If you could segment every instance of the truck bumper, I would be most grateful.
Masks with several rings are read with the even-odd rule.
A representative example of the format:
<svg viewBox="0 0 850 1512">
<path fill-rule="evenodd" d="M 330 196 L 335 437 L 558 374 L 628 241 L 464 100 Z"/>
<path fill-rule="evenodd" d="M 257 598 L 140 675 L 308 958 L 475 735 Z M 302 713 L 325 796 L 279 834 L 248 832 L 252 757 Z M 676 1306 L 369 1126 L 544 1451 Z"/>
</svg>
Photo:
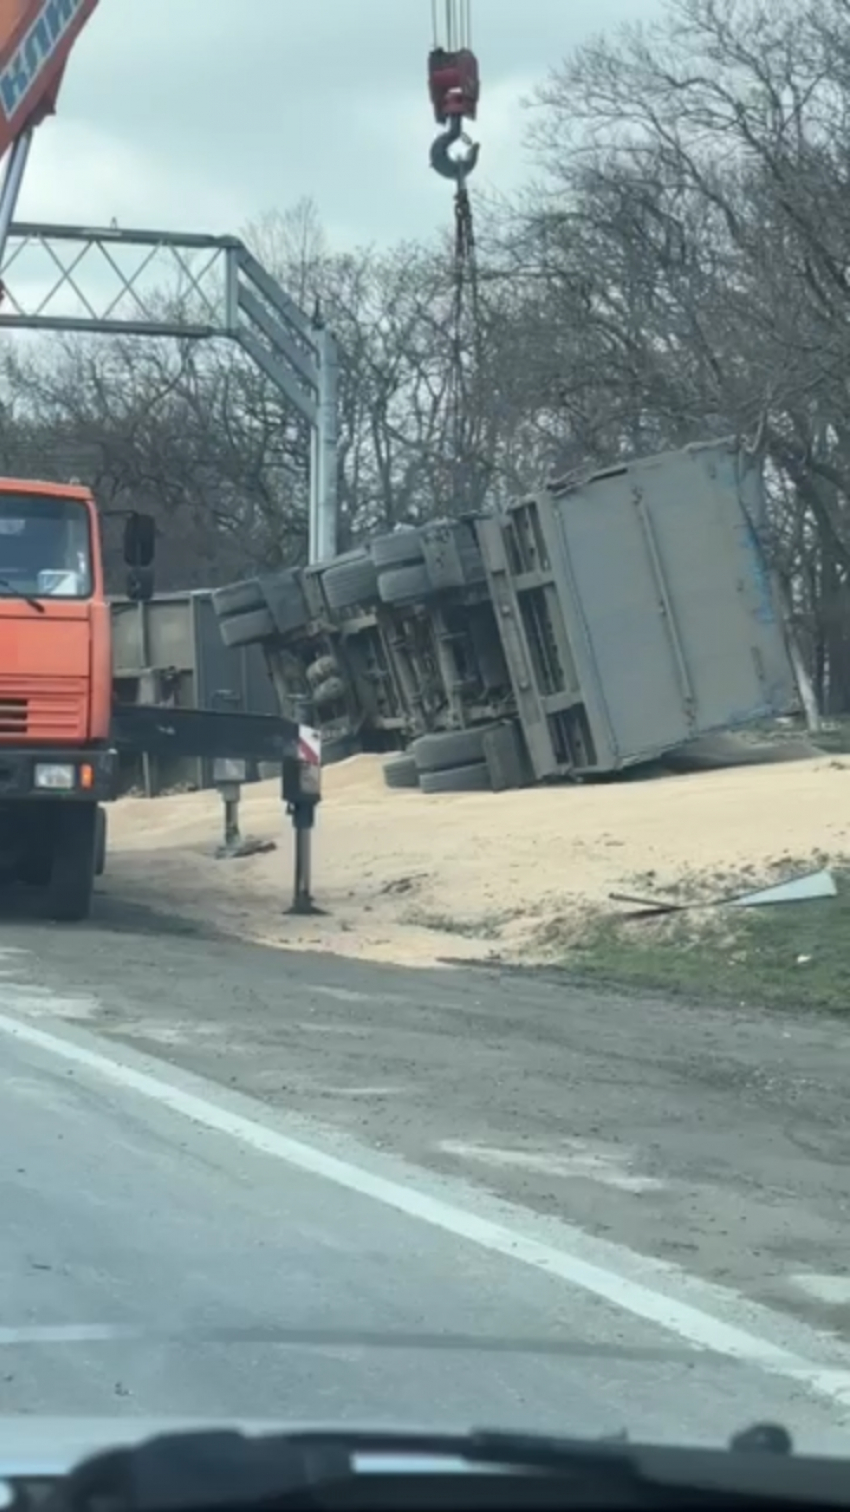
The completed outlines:
<svg viewBox="0 0 850 1512">
<path fill-rule="evenodd" d="M 117 753 L 110 748 L 90 749 L 11 749 L 0 746 L 0 805 L 28 800 L 38 800 L 46 803 L 69 802 L 102 802 L 115 797 L 117 773 Z"/>
</svg>

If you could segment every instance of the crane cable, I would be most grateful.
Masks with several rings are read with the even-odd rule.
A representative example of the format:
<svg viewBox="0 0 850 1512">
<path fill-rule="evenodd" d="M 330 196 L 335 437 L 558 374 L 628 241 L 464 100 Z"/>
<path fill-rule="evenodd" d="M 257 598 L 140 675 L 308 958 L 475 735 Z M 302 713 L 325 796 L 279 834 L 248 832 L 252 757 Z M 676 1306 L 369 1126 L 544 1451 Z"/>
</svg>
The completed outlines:
<svg viewBox="0 0 850 1512">
<path fill-rule="evenodd" d="M 471 507 L 471 480 L 468 467 L 473 437 L 473 417 L 470 410 L 480 366 L 482 346 L 480 314 L 480 297 L 473 216 L 468 190 L 464 180 L 458 180 L 454 203 L 455 223 L 454 252 L 452 274 L 452 306 L 450 322 L 450 369 L 447 390 L 447 402 L 451 456 L 452 490 L 456 506 Z"/>
<path fill-rule="evenodd" d="M 473 437 L 470 407 L 476 378 L 480 372 L 482 346 L 480 312 L 480 297 L 474 224 L 467 180 L 477 160 L 476 148 L 463 160 L 443 160 L 443 168 L 432 162 L 447 177 L 446 167 L 450 167 L 455 184 L 451 311 L 449 326 L 449 370 L 446 395 L 448 441 L 450 448 L 449 471 L 453 507 L 460 511 L 473 505 L 469 464 Z M 452 56 L 465 52 L 471 57 L 475 70 L 475 93 L 471 100 L 453 118 L 454 136 L 458 135 L 464 114 L 475 115 L 478 88 L 477 62 L 471 52 L 471 0 L 433 0 L 432 17 L 435 49 L 442 47 Z M 440 14 L 442 9 L 444 25 L 441 39 Z"/>
<path fill-rule="evenodd" d="M 441 45 L 439 16 L 440 0 L 431 0 L 434 46 L 444 45 L 447 51 L 454 52 L 471 47 L 471 0 L 443 0 L 444 22 L 444 39 Z"/>
</svg>

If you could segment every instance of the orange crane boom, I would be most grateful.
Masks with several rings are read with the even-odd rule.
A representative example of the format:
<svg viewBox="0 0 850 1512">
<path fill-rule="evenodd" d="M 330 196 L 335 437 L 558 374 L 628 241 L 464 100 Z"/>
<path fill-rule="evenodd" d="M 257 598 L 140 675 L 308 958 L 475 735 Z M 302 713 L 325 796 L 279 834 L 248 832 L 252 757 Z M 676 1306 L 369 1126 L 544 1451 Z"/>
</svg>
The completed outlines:
<svg viewBox="0 0 850 1512">
<path fill-rule="evenodd" d="M 48 115 L 54 113 L 58 94 L 70 52 L 83 27 L 96 8 L 100 0 L 0 0 L 0 159 L 11 149 L 0 195 L 0 265 L 2 260 L 19 193 L 34 128 Z"/>
<path fill-rule="evenodd" d="M 69 54 L 80 32 L 98 4 L 98 0 L 0 0 L 0 158 L 9 149 L 25 129 L 35 126 L 47 115 L 55 111 L 57 95 Z"/>
</svg>

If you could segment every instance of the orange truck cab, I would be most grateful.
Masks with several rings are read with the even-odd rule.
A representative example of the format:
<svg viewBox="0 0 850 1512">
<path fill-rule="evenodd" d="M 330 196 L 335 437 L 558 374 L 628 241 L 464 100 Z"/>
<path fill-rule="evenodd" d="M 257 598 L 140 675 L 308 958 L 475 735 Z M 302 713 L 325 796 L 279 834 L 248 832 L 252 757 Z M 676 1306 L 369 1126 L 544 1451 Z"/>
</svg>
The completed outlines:
<svg viewBox="0 0 850 1512">
<path fill-rule="evenodd" d="M 95 876 L 105 869 L 106 819 L 102 804 L 115 795 L 117 756 L 110 742 L 112 703 L 111 613 L 105 592 L 99 518 L 92 493 L 86 487 L 0 478 L 0 881 L 19 880 L 45 889 L 48 913 L 53 919 L 78 920 L 88 915 Z M 130 514 L 125 528 L 124 551 L 139 598 L 148 595 L 137 587 L 150 568 L 153 552 L 153 523 L 148 517 Z"/>
</svg>

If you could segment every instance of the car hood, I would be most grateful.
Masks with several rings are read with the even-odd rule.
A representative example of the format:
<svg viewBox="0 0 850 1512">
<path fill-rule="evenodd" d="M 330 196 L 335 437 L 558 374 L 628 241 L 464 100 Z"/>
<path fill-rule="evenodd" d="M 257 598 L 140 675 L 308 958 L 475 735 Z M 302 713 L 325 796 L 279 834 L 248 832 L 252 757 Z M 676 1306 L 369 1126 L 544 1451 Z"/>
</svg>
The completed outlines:
<svg viewBox="0 0 850 1512">
<path fill-rule="evenodd" d="M 57 1476 L 65 1474 L 89 1456 L 113 1449 L 127 1448 L 159 1435 L 206 1431 L 239 1432 L 250 1436 L 286 1433 L 357 1433 L 386 1435 L 411 1433 L 410 1423 L 352 1423 L 250 1419 L 172 1417 L 162 1418 L 127 1417 L 83 1418 L 28 1416 L 0 1417 L 0 1482 L 11 1476 Z M 399 1469 L 411 1473 L 418 1463 L 423 1467 L 445 1464 L 445 1457 L 425 1454 L 412 1461 L 408 1453 L 396 1463 L 391 1454 L 380 1453 L 384 1469 Z M 446 1432 L 429 1424 L 421 1424 L 416 1432 Z M 468 1469 L 464 1461 L 456 1461 L 455 1469 Z M 0 1494 L 0 1510 L 5 1505 Z"/>
<path fill-rule="evenodd" d="M 57 1475 L 65 1473 L 84 1458 L 108 1449 L 131 1446 L 160 1434 L 223 1429 L 251 1434 L 272 1433 L 292 1429 L 294 1425 L 275 1420 L 234 1420 L 222 1419 L 115 1417 L 99 1418 L 45 1417 L 29 1415 L 0 1417 L 0 1477 L 31 1474 Z"/>
</svg>

